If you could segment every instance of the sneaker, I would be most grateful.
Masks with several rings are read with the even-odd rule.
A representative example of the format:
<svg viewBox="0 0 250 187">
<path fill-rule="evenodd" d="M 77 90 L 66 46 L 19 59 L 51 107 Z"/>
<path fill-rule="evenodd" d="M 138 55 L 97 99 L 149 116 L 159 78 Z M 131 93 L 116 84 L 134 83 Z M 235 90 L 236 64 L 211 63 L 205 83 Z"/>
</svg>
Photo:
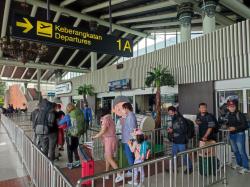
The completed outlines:
<svg viewBox="0 0 250 187">
<path fill-rule="evenodd" d="M 243 174 L 250 173 L 250 170 L 245 168 L 243 168 L 238 172 L 241 174 Z"/>
<path fill-rule="evenodd" d="M 138 185 L 138 182 L 136 181 L 134 181 L 134 185 L 132 180 L 131 180 L 132 181 L 128 181 L 128 184 L 136 186 Z"/>
<path fill-rule="evenodd" d="M 120 175 L 117 175 L 116 180 L 115 178 L 115 183 L 118 183 L 124 180 L 124 177 Z"/>
<path fill-rule="evenodd" d="M 190 169 L 186 169 L 184 172 L 184 174 L 188 175 L 186 174 L 192 174 L 193 173 L 193 169 L 191 167 Z"/>
<path fill-rule="evenodd" d="M 66 165 L 68 169 L 72 169 L 73 168 L 73 164 L 71 163 L 67 163 Z"/>
<path fill-rule="evenodd" d="M 79 160 L 74 162 L 73 163 L 73 167 L 79 167 L 80 165 L 80 161 Z"/>
<path fill-rule="evenodd" d="M 132 177 L 132 172 L 128 171 L 125 175 L 126 178 L 131 177 Z"/>
<path fill-rule="evenodd" d="M 231 165 L 232 169 L 237 170 L 237 169 L 241 169 L 241 166 L 240 166 L 236 164 L 233 164 Z"/>
</svg>

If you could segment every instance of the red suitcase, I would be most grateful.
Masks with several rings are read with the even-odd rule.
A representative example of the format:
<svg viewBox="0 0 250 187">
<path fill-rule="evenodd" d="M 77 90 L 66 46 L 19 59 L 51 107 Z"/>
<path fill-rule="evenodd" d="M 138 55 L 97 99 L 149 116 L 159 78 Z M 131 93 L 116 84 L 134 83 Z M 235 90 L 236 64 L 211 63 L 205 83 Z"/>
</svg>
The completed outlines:
<svg viewBox="0 0 250 187">
<path fill-rule="evenodd" d="M 82 172 L 81 177 L 83 178 L 89 176 L 93 176 L 94 174 L 94 160 L 90 160 L 88 161 L 83 161 L 81 162 L 82 168 Z M 88 181 L 86 181 L 81 184 L 83 185 L 91 185 L 92 183 L 92 181 L 90 180 Z"/>
</svg>

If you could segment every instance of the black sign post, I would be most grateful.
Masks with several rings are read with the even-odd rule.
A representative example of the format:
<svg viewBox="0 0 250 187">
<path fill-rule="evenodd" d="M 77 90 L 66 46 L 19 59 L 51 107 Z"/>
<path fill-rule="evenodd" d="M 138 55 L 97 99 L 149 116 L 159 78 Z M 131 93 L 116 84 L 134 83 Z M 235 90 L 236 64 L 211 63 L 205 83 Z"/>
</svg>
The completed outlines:
<svg viewBox="0 0 250 187">
<path fill-rule="evenodd" d="M 23 39 L 35 41 L 51 45 L 61 46 L 67 48 L 83 49 L 84 50 L 91 51 L 108 54 L 115 56 L 133 57 L 133 43 L 131 39 L 119 38 L 110 35 L 99 33 L 94 33 L 90 31 L 85 29 L 81 29 L 67 26 L 60 23 L 55 23 L 22 15 L 14 14 L 12 22 L 12 37 L 20 39 Z"/>
</svg>

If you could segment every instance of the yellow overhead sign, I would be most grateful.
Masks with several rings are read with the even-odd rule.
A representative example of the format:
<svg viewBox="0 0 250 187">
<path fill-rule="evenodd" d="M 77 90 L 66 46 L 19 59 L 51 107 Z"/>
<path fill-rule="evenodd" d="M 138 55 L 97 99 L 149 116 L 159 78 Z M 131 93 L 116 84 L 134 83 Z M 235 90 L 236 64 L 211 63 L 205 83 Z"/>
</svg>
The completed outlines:
<svg viewBox="0 0 250 187">
<path fill-rule="evenodd" d="M 55 23 L 21 15 L 14 14 L 13 18 L 12 27 L 12 37 L 29 40 L 41 42 L 50 45 L 62 46 L 68 48 L 82 49 L 95 52 L 109 54 L 115 56 L 120 56 L 129 57 L 133 56 L 133 44 L 132 39 L 121 38 L 106 34 L 102 33 L 93 32 L 87 29 L 77 28 L 68 26 L 64 24 L 59 23 Z"/>
<path fill-rule="evenodd" d="M 21 22 L 17 21 L 16 24 L 16 26 L 19 27 L 25 28 L 25 30 L 23 30 L 23 33 L 26 33 L 30 31 L 33 27 L 33 26 L 27 18 L 23 18 L 23 20 L 26 22 Z"/>
<path fill-rule="evenodd" d="M 50 23 L 41 21 L 37 21 L 37 35 L 41 36 L 48 37 L 52 38 L 53 34 L 53 25 Z"/>
</svg>

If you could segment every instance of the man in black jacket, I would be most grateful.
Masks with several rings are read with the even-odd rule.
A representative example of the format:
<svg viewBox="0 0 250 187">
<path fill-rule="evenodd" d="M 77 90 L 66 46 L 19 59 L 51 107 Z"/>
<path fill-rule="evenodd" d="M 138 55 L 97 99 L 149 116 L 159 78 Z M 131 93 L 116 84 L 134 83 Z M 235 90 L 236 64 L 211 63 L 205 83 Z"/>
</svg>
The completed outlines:
<svg viewBox="0 0 250 187">
<path fill-rule="evenodd" d="M 245 131 L 248 127 L 246 117 L 240 112 L 237 109 L 236 103 L 233 101 L 228 101 L 227 104 L 228 111 L 229 111 L 226 116 L 227 116 L 228 123 L 227 121 L 228 130 L 230 131 L 230 141 L 232 149 L 236 157 L 236 160 L 237 164 L 232 168 L 236 169 L 240 169 L 239 173 L 243 174 L 248 173 L 250 172 L 249 168 L 248 159 L 246 152 L 245 143 Z"/>
<path fill-rule="evenodd" d="M 49 139 L 48 135 L 49 131 L 48 122 L 48 111 L 50 111 L 51 107 L 51 103 L 46 99 L 42 99 L 40 103 L 39 104 L 39 109 L 34 119 L 34 121 L 33 128 L 35 129 L 35 133 L 37 138 L 37 142 L 39 142 L 39 143 L 38 147 L 41 148 L 41 149 L 46 156 L 48 156 L 49 143 Z"/>
<path fill-rule="evenodd" d="M 212 114 L 208 113 L 207 108 L 207 104 L 205 103 L 200 103 L 199 106 L 199 113 L 197 114 L 196 123 L 199 127 L 199 140 L 202 141 L 216 140 L 216 131 L 215 133 L 216 124 L 217 122 L 215 121 L 216 119 Z"/>
<path fill-rule="evenodd" d="M 173 156 L 176 156 L 178 152 L 182 152 L 186 150 L 186 145 L 188 140 L 187 135 L 188 130 L 187 128 L 187 124 L 185 120 L 181 115 L 177 113 L 176 108 L 172 106 L 171 105 L 168 109 L 168 115 L 172 117 L 172 124 L 167 130 L 168 132 L 172 137 L 173 144 L 172 148 L 172 152 Z M 191 159 L 187 159 L 187 154 L 185 154 L 184 159 L 184 164 L 187 165 L 187 160 L 188 160 L 189 167 L 184 171 L 185 174 L 193 172 Z"/>
<path fill-rule="evenodd" d="M 58 127 L 56 118 L 57 112 L 56 113 L 57 104 L 55 103 L 50 104 L 52 105 L 51 109 L 48 113 L 48 119 L 49 135 L 48 133 L 49 141 L 49 150 L 48 155 L 51 161 L 54 161 L 55 159 L 55 151 L 57 142 L 58 132 Z"/>
</svg>

